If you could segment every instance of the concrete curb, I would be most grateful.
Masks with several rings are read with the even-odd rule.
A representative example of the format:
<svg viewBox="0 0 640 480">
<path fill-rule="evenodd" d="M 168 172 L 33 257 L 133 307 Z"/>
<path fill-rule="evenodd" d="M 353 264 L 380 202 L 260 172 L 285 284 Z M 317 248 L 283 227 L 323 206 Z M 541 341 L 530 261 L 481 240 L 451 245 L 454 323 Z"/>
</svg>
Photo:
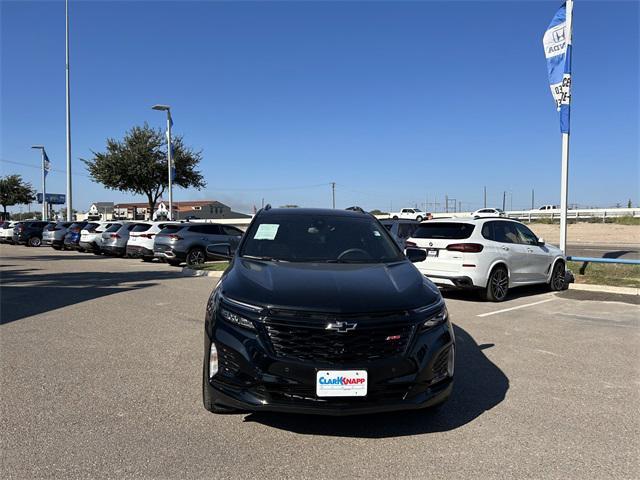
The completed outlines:
<svg viewBox="0 0 640 480">
<path fill-rule="evenodd" d="M 208 277 L 221 278 L 223 271 L 215 271 L 199 270 L 193 269 L 189 267 L 183 267 L 181 271 L 182 276 L 193 277 Z"/>
<path fill-rule="evenodd" d="M 640 289 L 631 287 L 619 287 L 603 285 L 585 284 L 580 284 L 572 283 L 569 288 L 572 290 L 587 291 L 609 293 L 627 295 L 640 295 Z"/>
</svg>

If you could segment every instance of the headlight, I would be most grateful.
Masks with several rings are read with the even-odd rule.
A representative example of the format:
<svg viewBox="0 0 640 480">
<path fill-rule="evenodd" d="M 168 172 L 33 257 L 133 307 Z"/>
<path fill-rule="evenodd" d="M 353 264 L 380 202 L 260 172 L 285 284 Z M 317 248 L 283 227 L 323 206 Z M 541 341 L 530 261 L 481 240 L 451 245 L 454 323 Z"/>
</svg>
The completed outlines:
<svg viewBox="0 0 640 480">
<path fill-rule="evenodd" d="M 234 325 L 252 330 L 255 330 L 255 328 L 250 320 L 239 315 L 234 312 L 228 310 L 223 307 L 221 307 L 219 312 L 221 317 L 230 323 L 234 324 Z"/>
<path fill-rule="evenodd" d="M 448 319 L 448 311 L 445 305 L 441 311 L 436 314 L 425 320 L 421 327 L 421 330 L 427 330 L 439 325 L 444 324 Z"/>
</svg>

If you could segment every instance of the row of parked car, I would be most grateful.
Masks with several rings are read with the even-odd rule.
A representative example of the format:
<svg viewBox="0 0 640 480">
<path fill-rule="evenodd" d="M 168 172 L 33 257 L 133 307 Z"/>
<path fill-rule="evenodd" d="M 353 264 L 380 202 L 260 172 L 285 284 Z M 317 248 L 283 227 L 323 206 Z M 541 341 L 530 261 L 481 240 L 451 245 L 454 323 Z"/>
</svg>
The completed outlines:
<svg viewBox="0 0 640 480">
<path fill-rule="evenodd" d="M 243 232 L 237 227 L 210 223 L 131 221 L 111 221 L 49 222 L 33 220 L 28 221 L 0 223 L 0 242 L 26 245 L 32 247 L 49 246 L 57 250 L 70 250 L 121 257 L 127 256 L 148 261 L 158 258 L 172 265 L 178 265 L 184 262 L 190 265 L 199 264 L 219 257 L 207 252 L 207 246 L 218 243 L 230 244 L 232 251 L 238 245 Z"/>
</svg>

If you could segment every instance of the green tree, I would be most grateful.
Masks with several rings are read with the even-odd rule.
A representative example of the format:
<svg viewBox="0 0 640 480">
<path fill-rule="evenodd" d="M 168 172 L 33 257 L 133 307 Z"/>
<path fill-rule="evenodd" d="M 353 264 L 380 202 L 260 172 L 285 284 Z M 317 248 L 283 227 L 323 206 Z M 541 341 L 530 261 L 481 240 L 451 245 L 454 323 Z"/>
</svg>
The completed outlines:
<svg viewBox="0 0 640 480">
<path fill-rule="evenodd" d="M 145 126 L 136 126 L 127 132 L 122 140 L 107 139 L 105 153 L 92 152 L 94 158 L 87 160 L 82 158 L 93 180 L 104 185 L 108 189 L 145 195 L 148 201 L 150 215 L 153 215 L 157 201 L 168 187 L 168 171 L 166 149 L 166 138 L 163 130 L 150 128 L 145 122 Z M 172 138 L 174 164 L 176 170 L 173 185 L 177 187 L 203 189 L 206 185 L 203 177 L 197 169 L 203 154 L 186 146 L 181 135 Z"/>
<path fill-rule="evenodd" d="M 35 192 L 30 183 L 23 181 L 20 175 L 15 174 L 2 177 L 0 177 L 0 205 L 2 205 L 4 216 L 6 219 L 7 207 L 19 204 L 30 204 L 35 198 Z"/>
<path fill-rule="evenodd" d="M 375 209 L 369 212 L 370 213 L 373 215 L 388 215 L 388 213 L 386 212 L 384 212 L 378 209 Z"/>
</svg>

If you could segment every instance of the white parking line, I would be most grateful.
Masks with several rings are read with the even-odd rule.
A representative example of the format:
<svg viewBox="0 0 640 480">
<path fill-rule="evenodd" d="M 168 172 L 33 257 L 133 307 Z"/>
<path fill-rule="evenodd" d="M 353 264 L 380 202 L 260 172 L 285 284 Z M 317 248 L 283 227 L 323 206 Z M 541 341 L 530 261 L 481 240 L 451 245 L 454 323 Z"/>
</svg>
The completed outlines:
<svg viewBox="0 0 640 480">
<path fill-rule="evenodd" d="M 524 308 L 544 303 L 549 302 L 555 300 L 555 298 L 550 298 L 536 302 L 531 303 L 517 306 L 509 308 L 491 312 L 480 314 L 476 316 L 478 317 L 484 317 L 496 314 L 507 312 Z"/>
</svg>

